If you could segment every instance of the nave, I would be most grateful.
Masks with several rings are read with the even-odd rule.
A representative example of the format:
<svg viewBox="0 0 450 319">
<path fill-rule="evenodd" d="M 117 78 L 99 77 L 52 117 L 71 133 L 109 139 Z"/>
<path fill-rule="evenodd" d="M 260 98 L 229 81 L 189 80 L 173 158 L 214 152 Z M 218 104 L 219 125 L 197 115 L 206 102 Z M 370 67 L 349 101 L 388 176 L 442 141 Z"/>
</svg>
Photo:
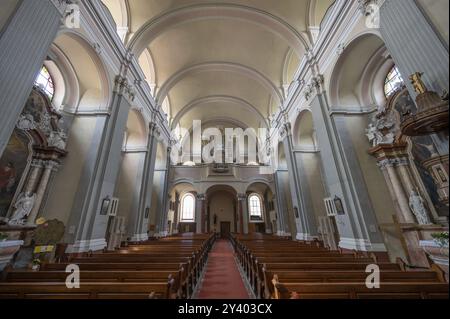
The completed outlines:
<svg viewBox="0 0 450 319">
<path fill-rule="evenodd" d="M 230 239 L 218 239 L 217 234 L 201 235 L 188 234 L 140 243 L 127 243 L 114 251 L 69 256 L 56 263 L 43 264 L 38 271 L 5 269 L 0 287 L 0 298 L 51 299 L 248 299 L 254 296 L 260 299 L 326 299 L 448 299 L 448 285 L 443 271 L 435 265 L 429 270 L 412 270 L 400 259 L 396 263 L 380 260 L 373 254 L 365 255 L 355 252 L 346 254 L 326 249 L 320 241 L 295 242 L 288 239 L 259 234 L 247 235 L 231 235 Z M 68 274 L 66 270 L 69 264 L 78 265 L 80 272 L 79 285 L 72 289 L 67 284 Z M 367 266 L 377 266 L 380 271 L 380 284 L 376 289 L 367 285 Z M 253 292 L 247 291 L 246 285 L 250 286 Z M 245 277 L 241 277 L 241 269 Z"/>
</svg>

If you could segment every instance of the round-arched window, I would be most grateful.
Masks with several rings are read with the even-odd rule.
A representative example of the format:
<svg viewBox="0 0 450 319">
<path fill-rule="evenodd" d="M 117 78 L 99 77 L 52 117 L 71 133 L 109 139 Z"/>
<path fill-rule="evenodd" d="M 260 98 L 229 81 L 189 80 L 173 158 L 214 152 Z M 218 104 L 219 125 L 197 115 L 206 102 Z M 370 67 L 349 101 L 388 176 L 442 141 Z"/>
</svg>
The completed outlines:
<svg viewBox="0 0 450 319">
<path fill-rule="evenodd" d="M 393 95 L 396 91 L 404 85 L 404 82 L 398 69 L 395 65 L 389 72 L 385 80 L 384 91 L 386 98 L 388 98 Z"/>
<path fill-rule="evenodd" d="M 194 222 L 195 220 L 195 198 L 193 194 L 189 193 L 187 193 L 182 197 L 181 204 L 181 221 L 184 222 Z"/>
<path fill-rule="evenodd" d="M 260 197 L 256 194 L 251 194 L 248 199 L 249 208 L 250 220 L 261 220 L 263 219 L 263 215 L 262 202 Z"/>
<path fill-rule="evenodd" d="M 51 101 L 53 100 L 54 95 L 55 91 L 54 86 L 54 82 L 48 70 L 44 65 L 41 69 L 39 74 L 35 80 L 35 85 L 39 86 L 44 91 Z"/>
</svg>

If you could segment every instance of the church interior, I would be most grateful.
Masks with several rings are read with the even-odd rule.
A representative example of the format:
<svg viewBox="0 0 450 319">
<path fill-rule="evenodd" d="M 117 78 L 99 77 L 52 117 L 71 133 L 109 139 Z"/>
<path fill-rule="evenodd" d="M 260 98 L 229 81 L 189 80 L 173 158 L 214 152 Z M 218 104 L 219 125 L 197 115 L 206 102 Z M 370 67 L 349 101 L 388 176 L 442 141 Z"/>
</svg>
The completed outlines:
<svg viewBox="0 0 450 319">
<path fill-rule="evenodd" d="M 0 0 L 0 299 L 449 299 L 449 140 L 448 122 L 449 100 L 449 0 Z"/>
</svg>

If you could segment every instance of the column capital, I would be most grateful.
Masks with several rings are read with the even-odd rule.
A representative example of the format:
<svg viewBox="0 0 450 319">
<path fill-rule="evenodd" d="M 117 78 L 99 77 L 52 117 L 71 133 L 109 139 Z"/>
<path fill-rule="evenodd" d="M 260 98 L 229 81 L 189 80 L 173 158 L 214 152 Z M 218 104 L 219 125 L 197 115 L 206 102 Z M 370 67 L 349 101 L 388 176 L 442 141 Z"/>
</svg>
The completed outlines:
<svg viewBox="0 0 450 319">
<path fill-rule="evenodd" d="M 126 77 L 122 75 L 117 75 L 115 79 L 115 84 L 114 91 L 119 94 L 124 96 L 126 98 L 131 102 L 133 102 L 135 97 L 135 90 L 133 85 L 131 85 Z"/>
<path fill-rule="evenodd" d="M 205 201 L 206 199 L 206 195 L 204 194 L 197 194 L 196 197 L 197 200 L 200 201 Z"/>
<path fill-rule="evenodd" d="M 381 6 L 384 2 L 384 0 L 358 0 L 358 7 L 362 15 L 363 14 L 365 16 L 369 16 L 373 14 L 373 6 L 381 7 Z"/>
<path fill-rule="evenodd" d="M 58 167 L 59 167 L 59 163 L 55 161 L 51 160 L 44 160 L 43 162 L 42 160 L 42 165 L 47 169 L 54 170 L 52 171 L 57 171 Z"/>
<path fill-rule="evenodd" d="M 401 157 L 403 158 L 389 158 L 378 161 L 377 166 L 381 169 L 383 170 L 389 167 L 393 167 L 406 166 L 410 165 L 410 161 L 409 158 L 405 157 Z"/>
<path fill-rule="evenodd" d="M 43 161 L 40 159 L 33 159 L 31 165 L 31 167 L 42 168 L 44 167 Z"/>
<path fill-rule="evenodd" d="M 67 10 L 67 7 L 70 5 L 76 5 L 76 2 L 78 1 L 70 0 L 50 0 L 48 1 L 54 5 L 54 6 L 59 12 L 62 15 L 66 14 Z"/>
<path fill-rule="evenodd" d="M 247 199 L 247 195 L 245 194 L 238 194 L 237 197 L 238 201 L 245 201 Z"/>
</svg>

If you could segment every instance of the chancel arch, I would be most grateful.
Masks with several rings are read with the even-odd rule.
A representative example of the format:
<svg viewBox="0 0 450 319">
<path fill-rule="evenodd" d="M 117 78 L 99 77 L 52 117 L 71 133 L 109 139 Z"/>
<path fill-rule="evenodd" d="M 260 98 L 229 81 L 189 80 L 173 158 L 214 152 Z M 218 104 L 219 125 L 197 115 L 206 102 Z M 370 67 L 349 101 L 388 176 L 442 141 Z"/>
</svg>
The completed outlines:
<svg viewBox="0 0 450 319">
<path fill-rule="evenodd" d="M 245 6 L 233 4 L 226 4 L 219 6 L 213 6 L 206 4 L 198 4 L 174 10 L 156 17 L 145 24 L 135 33 L 129 45 L 135 53 L 141 53 L 147 44 L 150 43 L 169 26 L 173 28 L 174 24 L 182 24 L 196 20 L 215 17 L 219 16 L 223 18 L 234 19 L 244 19 L 252 22 L 264 28 L 267 28 L 287 41 L 297 51 L 300 56 L 308 47 L 308 43 L 296 29 L 284 21 L 261 10 L 256 10 L 252 8 Z"/>
<path fill-rule="evenodd" d="M 205 192 L 205 218 L 206 226 L 208 230 L 216 232 L 227 238 L 231 232 L 238 233 L 243 229 L 243 224 L 245 221 L 245 217 L 241 215 L 240 206 L 238 199 L 238 192 L 233 186 L 225 185 L 215 185 L 208 188 Z M 244 210 L 242 213 L 245 214 Z"/>
</svg>

